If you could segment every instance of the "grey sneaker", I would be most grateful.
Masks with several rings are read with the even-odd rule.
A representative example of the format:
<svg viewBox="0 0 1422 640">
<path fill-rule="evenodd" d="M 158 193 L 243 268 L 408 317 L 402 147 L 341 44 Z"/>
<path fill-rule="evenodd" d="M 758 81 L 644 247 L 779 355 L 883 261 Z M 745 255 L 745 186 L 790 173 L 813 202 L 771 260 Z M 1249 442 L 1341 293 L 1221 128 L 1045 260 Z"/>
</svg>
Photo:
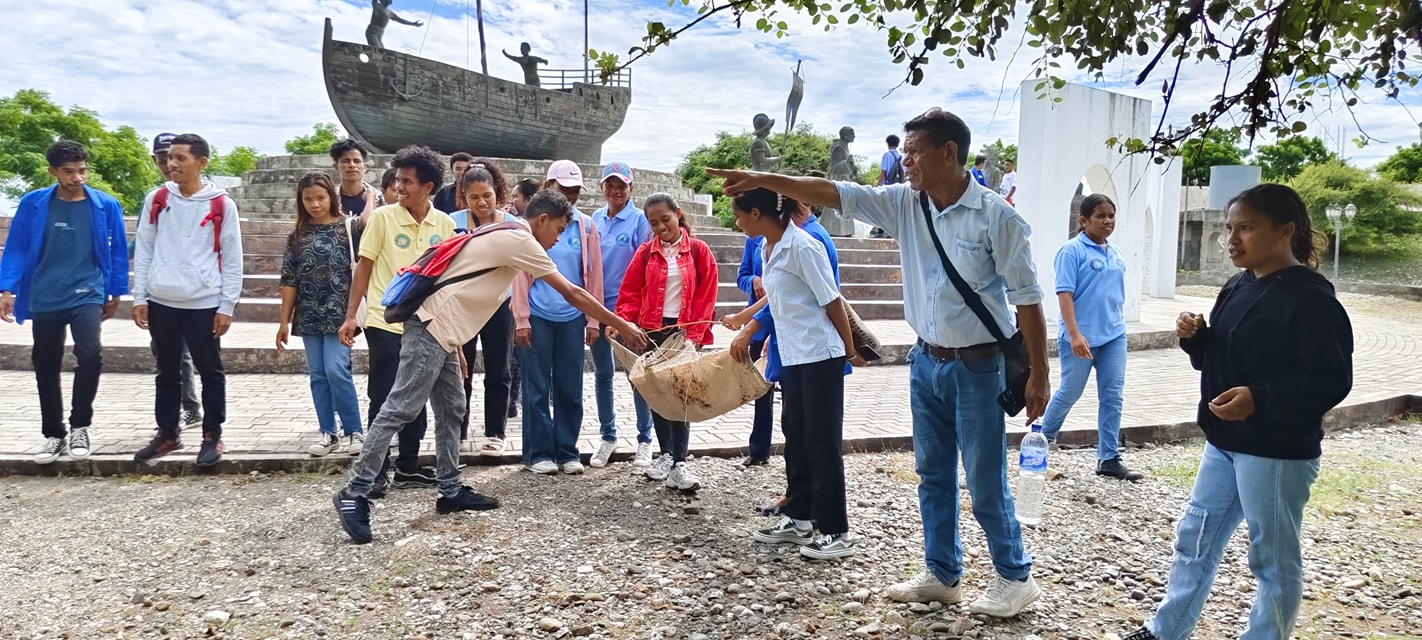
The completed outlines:
<svg viewBox="0 0 1422 640">
<path fill-rule="evenodd" d="M 847 557 L 855 553 L 854 545 L 855 541 L 851 534 L 847 533 L 821 535 L 810 544 L 801 546 L 800 551 L 801 555 L 809 558 L 823 560 Z"/>
<path fill-rule="evenodd" d="M 589 465 L 594 468 L 601 468 L 606 466 L 610 460 L 610 457 L 618 450 L 618 443 L 615 441 L 608 441 L 601 441 L 597 450 L 590 458 Z"/>
<path fill-rule="evenodd" d="M 39 452 L 35 453 L 34 460 L 37 464 L 49 464 L 55 461 L 63 452 L 65 448 L 65 439 L 57 437 L 49 437 Z"/>
<path fill-rule="evenodd" d="M 203 416 L 199 411 L 193 410 L 184 410 L 182 418 L 182 424 L 183 428 L 193 427 L 201 424 L 203 420 Z"/>
<path fill-rule="evenodd" d="M 87 459 L 91 453 L 91 448 L 88 427 L 74 428 L 70 434 L 68 447 L 70 457 L 76 461 L 82 461 Z"/>
<path fill-rule="evenodd" d="M 665 481 L 667 478 L 674 464 L 670 454 L 665 453 L 658 457 L 652 463 L 644 472 L 645 477 L 650 480 L 657 481 Z"/>
<path fill-rule="evenodd" d="M 308 448 L 308 453 L 315 457 L 322 457 L 335 452 L 340 448 L 341 440 L 337 435 L 328 433 L 321 433 L 319 441 Z"/>
<path fill-rule="evenodd" d="M 354 455 L 359 455 L 363 449 L 365 438 L 363 432 L 355 432 L 345 436 L 345 452 Z"/>
<path fill-rule="evenodd" d="M 797 527 L 793 519 L 785 516 L 775 525 L 755 531 L 751 536 L 755 541 L 766 544 L 790 543 L 800 545 L 806 545 L 814 541 L 813 527 L 802 529 Z"/>
</svg>

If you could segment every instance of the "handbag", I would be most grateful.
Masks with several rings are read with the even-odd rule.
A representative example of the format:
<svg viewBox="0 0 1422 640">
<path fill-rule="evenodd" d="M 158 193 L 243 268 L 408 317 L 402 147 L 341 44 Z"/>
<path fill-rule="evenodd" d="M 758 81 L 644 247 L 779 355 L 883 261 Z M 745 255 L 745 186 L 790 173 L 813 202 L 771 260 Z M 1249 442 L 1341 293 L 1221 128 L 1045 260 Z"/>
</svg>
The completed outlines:
<svg viewBox="0 0 1422 640">
<path fill-rule="evenodd" d="M 348 239 L 348 244 L 351 266 L 352 276 L 354 276 L 358 263 L 357 253 L 355 247 L 353 232 L 353 216 L 345 216 L 344 221 Z M 361 292 L 360 300 L 355 320 L 357 328 L 362 332 L 366 327 L 366 320 L 368 313 L 365 295 Z M 353 290 L 348 295 L 358 295 Z"/>
<path fill-rule="evenodd" d="M 986 327 L 993 337 L 1004 355 L 1004 367 L 1005 389 L 998 397 L 997 402 L 1007 415 L 1015 417 L 1025 408 L 1026 385 L 1031 371 L 1030 359 L 1020 329 L 1010 337 L 1006 337 L 986 307 L 980 295 L 973 291 L 950 261 L 933 224 L 933 217 L 926 192 L 920 192 L 920 203 L 929 232 L 946 273 L 964 301 Z"/>
</svg>

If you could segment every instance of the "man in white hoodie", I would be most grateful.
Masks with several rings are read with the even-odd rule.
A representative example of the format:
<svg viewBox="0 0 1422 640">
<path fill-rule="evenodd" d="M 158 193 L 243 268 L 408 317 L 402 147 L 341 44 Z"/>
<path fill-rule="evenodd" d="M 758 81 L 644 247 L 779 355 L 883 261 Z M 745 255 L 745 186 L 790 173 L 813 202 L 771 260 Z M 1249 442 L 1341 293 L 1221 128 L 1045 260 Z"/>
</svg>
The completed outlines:
<svg viewBox="0 0 1422 640">
<path fill-rule="evenodd" d="M 150 444 L 135 454 L 135 460 L 149 463 L 181 446 L 180 435 L 181 384 L 179 366 L 185 341 L 202 381 L 203 441 L 195 464 L 200 467 L 214 467 L 222 456 L 221 430 L 225 417 L 225 377 L 220 350 L 220 338 L 227 332 L 241 291 L 243 262 L 237 207 L 223 190 L 203 181 L 202 172 L 209 162 L 210 146 L 197 134 L 183 134 L 173 137 L 169 153 L 169 182 L 146 198 L 139 217 L 134 261 L 133 316 L 136 325 L 150 332 L 154 341 L 158 370 L 155 405 L 157 433 Z"/>
</svg>

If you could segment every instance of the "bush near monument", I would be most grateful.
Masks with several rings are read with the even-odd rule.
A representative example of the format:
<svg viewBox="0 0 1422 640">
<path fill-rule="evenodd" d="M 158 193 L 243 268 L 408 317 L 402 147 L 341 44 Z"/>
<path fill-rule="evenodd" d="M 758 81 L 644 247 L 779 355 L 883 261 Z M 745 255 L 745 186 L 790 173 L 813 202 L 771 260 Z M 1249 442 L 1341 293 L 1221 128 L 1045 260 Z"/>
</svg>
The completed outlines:
<svg viewBox="0 0 1422 640">
<path fill-rule="evenodd" d="M 1309 166 L 1339 161 L 1337 154 L 1330 150 L 1320 138 L 1308 136 L 1292 136 L 1281 139 L 1273 144 L 1259 146 L 1255 152 L 1251 163 L 1261 167 L 1262 178 L 1266 181 L 1282 182 L 1292 179 Z"/>
<path fill-rule="evenodd" d="M 69 139 L 84 145 L 89 155 L 89 186 L 109 193 L 118 198 L 126 213 L 133 215 L 140 206 L 146 192 L 159 182 L 160 177 L 151 161 L 148 143 L 130 126 L 121 126 L 111 131 L 105 128 L 96 112 L 77 106 L 70 107 L 67 111 L 53 102 L 47 92 L 22 88 L 10 97 L 0 97 L 0 193 L 15 199 L 32 190 L 48 186 L 56 182 L 48 172 L 45 150 L 58 139 Z"/>
<path fill-rule="evenodd" d="M 332 144 L 346 137 L 337 124 L 327 122 L 314 125 L 311 135 L 299 136 L 285 142 L 284 147 L 287 153 L 295 155 L 327 155 Z"/>
<path fill-rule="evenodd" d="M 1313 214 L 1316 228 L 1328 235 L 1333 243 L 1333 224 L 1326 218 L 1326 206 L 1353 204 L 1357 207 L 1357 214 L 1353 221 L 1344 226 L 1341 250 L 1347 254 L 1387 254 L 1412 251 L 1422 230 L 1422 216 L 1404 207 L 1422 206 L 1422 198 L 1400 183 L 1339 162 L 1308 166 L 1289 183 L 1301 196 Z"/>
<path fill-rule="evenodd" d="M 1405 147 L 1399 146 L 1394 154 L 1381 163 L 1377 169 L 1380 174 L 1398 182 L 1415 183 L 1422 183 L 1422 144 L 1415 144 Z"/>
</svg>

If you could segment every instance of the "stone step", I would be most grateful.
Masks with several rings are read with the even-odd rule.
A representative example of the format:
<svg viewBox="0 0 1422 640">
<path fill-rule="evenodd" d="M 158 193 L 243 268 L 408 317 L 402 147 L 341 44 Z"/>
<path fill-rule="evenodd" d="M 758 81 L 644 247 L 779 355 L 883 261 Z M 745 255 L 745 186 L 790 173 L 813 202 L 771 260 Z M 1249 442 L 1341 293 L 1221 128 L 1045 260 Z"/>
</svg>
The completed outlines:
<svg viewBox="0 0 1422 640">
<path fill-rule="evenodd" d="M 843 296 L 853 304 L 857 305 L 864 302 L 875 302 L 879 301 L 892 302 L 898 304 L 902 302 L 902 284 L 850 284 L 846 283 L 840 286 L 840 290 Z M 718 304 L 737 301 L 744 307 L 747 302 L 747 295 L 741 292 L 736 283 L 721 282 L 718 286 Z"/>
<path fill-rule="evenodd" d="M 262 185 L 277 185 L 294 191 L 295 187 L 304 176 L 312 172 L 325 172 L 333 178 L 337 178 L 334 168 L 328 164 L 325 168 L 305 169 L 259 169 L 243 174 L 241 185 L 228 190 L 235 197 L 252 197 L 245 189 Z M 635 178 L 635 195 L 643 196 L 658 192 L 665 192 L 680 200 L 692 200 L 693 192 L 682 185 L 681 181 L 674 177 L 669 181 L 638 172 Z M 547 173 L 533 174 L 506 173 L 504 178 L 510 187 L 526 178 L 530 178 L 541 184 Z M 600 173 L 584 175 L 584 193 L 600 194 L 599 180 Z M 379 187 L 384 170 L 368 168 L 363 181 Z M 444 185 L 453 181 L 453 174 L 445 173 Z"/>
<path fill-rule="evenodd" d="M 898 265 L 900 256 L 898 251 L 885 250 L 841 249 L 837 247 L 838 260 L 840 265 Z M 712 248 L 712 252 L 716 256 L 718 263 L 740 263 L 744 251 L 744 247 L 722 246 Z"/>
<path fill-rule="evenodd" d="M 235 187 L 233 196 L 241 218 L 294 220 L 296 215 L 296 201 L 293 193 L 295 189 L 277 189 L 278 185 L 255 185 L 247 187 Z M 696 228 L 718 229 L 724 228 L 719 219 L 711 215 L 705 206 L 688 199 L 679 202 L 684 212 L 688 213 L 688 221 Z M 590 215 L 605 204 L 600 197 L 590 195 L 585 193 L 578 203 L 578 209 Z M 636 196 L 633 200 L 640 205 L 644 199 Z"/>
</svg>

